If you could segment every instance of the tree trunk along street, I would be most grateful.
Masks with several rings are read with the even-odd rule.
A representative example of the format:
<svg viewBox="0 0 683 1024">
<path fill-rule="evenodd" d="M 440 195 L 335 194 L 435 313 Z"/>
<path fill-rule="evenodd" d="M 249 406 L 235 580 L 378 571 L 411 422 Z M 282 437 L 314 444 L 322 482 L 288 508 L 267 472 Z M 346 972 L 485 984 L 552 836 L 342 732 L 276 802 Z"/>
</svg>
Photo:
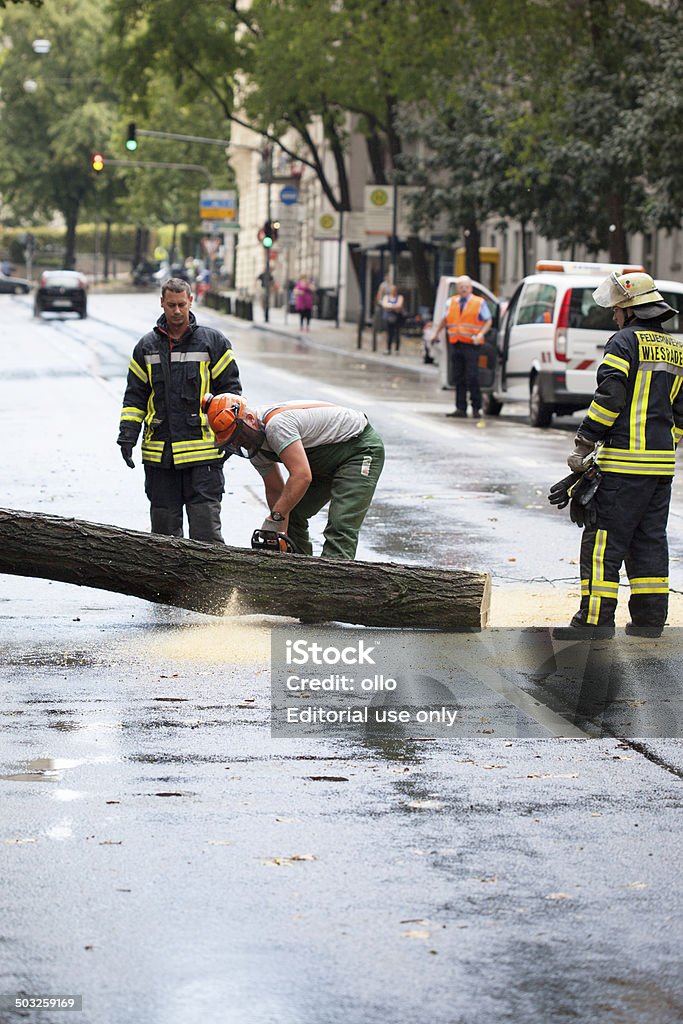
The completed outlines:
<svg viewBox="0 0 683 1024">
<path fill-rule="evenodd" d="M 155 602 L 221 616 L 228 606 L 233 610 L 299 617 L 305 621 L 339 621 L 370 626 L 455 630 L 467 628 L 479 629 L 487 624 L 490 604 L 490 577 L 486 573 L 364 562 L 275 554 L 144 533 L 68 518 L 0 509 L 0 572 L 49 579 L 116 592 Z"/>
</svg>

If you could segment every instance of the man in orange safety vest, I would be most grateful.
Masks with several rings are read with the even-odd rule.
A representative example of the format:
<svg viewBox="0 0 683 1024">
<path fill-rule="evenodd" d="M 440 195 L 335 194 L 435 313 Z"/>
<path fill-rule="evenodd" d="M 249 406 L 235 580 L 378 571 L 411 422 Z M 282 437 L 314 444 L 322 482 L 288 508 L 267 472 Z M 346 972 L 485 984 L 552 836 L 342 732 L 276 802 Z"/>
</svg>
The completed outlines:
<svg viewBox="0 0 683 1024">
<path fill-rule="evenodd" d="M 479 347 L 483 345 L 485 337 L 492 323 L 491 313 L 484 299 L 473 294 L 473 284 L 470 277 L 463 275 L 457 279 L 457 292 L 448 301 L 444 315 L 436 328 L 432 340 L 436 339 L 443 327 L 447 327 L 448 345 L 449 375 L 455 386 L 455 409 L 447 416 L 465 418 L 467 414 L 467 395 L 469 391 L 473 417 L 481 417 L 481 396 L 478 371 Z"/>
</svg>

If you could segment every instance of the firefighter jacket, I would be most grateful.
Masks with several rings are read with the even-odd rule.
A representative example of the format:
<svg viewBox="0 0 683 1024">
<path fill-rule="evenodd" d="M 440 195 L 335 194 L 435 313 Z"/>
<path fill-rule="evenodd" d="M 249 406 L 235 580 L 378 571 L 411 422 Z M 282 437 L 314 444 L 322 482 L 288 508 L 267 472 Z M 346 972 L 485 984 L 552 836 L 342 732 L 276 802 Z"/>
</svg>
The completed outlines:
<svg viewBox="0 0 683 1024">
<path fill-rule="evenodd" d="M 597 388 L 587 414 L 578 430 L 578 436 L 594 442 L 603 441 L 604 445 L 598 456 L 598 465 L 603 472 L 652 476 L 674 476 L 676 447 L 683 434 L 683 344 L 663 330 L 659 321 L 646 321 L 635 318 L 609 339 L 597 375 Z"/>
<path fill-rule="evenodd" d="M 173 342 L 167 332 L 165 313 L 160 317 L 154 329 L 142 337 L 135 347 L 130 363 L 120 422 L 118 444 L 136 444 L 141 428 L 143 432 L 141 446 L 143 462 L 149 465 L 182 467 L 223 461 L 224 454 L 217 446 L 205 412 L 201 409 L 201 398 L 208 393 L 242 393 L 238 370 L 230 344 L 219 331 L 199 325 L 191 312 L 189 328 L 181 340 Z"/>
<path fill-rule="evenodd" d="M 458 295 L 451 297 L 448 305 L 446 315 L 446 324 L 449 344 L 460 342 L 472 344 L 474 336 L 481 331 L 483 324 L 480 314 L 484 301 L 481 297 L 471 294 L 467 299 L 462 312 Z"/>
</svg>

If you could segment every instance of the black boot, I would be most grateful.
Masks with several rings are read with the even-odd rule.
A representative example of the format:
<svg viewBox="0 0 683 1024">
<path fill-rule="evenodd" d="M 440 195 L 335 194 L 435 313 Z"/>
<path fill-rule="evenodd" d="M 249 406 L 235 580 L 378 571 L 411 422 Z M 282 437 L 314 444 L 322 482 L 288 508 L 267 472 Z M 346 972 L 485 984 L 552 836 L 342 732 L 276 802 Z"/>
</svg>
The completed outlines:
<svg viewBox="0 0 683 1024">
<path fill-rule="evenodd" d="M 610 639 L 614 637 L 615 633 L 615 629 L 614 624 L 608 624 L 598 625 L 585 623 L 581 618 L 574 616 L 568 627 L 554 627 L 552 630 L 552 639 L 565 641 L 576 640 L 593 640 Z"/>
<path fill-rule="evenodd" d="M 644 625 L 637 625 L 632 622 L 628 622 L 625 627 L 625 634 L 645 638 L 657 638 L 661 637 L 664 626 Z"/>
</svg>

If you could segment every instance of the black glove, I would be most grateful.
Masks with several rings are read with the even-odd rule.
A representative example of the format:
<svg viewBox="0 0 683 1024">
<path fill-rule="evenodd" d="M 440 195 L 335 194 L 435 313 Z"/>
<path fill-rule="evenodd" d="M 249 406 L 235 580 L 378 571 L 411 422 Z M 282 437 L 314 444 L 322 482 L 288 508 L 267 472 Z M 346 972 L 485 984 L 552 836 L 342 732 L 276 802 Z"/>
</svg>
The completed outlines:
<svg viewBox="0 0 683 1024">
<path fill-rule="evenodd" d="M 579 481 L 573 488 L 571 492 L 570 518 L 579 528 L 596 526 L 597 521 L 597 510 L 595 498 L 598 489 L 603 479 L 603 475 L 596 465 L 592 465 L 585 473 L 581 474 Z"/>
<path fill-rule="evenodd" d="M 133 447 L 129 444 L 120 444 L 121 454 L 123 459 L 127 466 L 131 468 L 135 468 L 135 464 L 132 457 Z"/>
<path fill-rule="evenodd" d="M 597 510 L 593 501 L 585 506 L 575 499 L 572 499 L 570 506 L 570 519 L 580 528 L 588 527 L 590 528 L 596 525 L 597 521 Z"/>
<path fill-rule="evenodd" d="M 561 509 L 564 509 L 570 501 L 570 489 L 581 479 L 581 474 L 576 473 L 572 473 L 551 486 L 548 496 L 549 502 Z"/>
</svg>

